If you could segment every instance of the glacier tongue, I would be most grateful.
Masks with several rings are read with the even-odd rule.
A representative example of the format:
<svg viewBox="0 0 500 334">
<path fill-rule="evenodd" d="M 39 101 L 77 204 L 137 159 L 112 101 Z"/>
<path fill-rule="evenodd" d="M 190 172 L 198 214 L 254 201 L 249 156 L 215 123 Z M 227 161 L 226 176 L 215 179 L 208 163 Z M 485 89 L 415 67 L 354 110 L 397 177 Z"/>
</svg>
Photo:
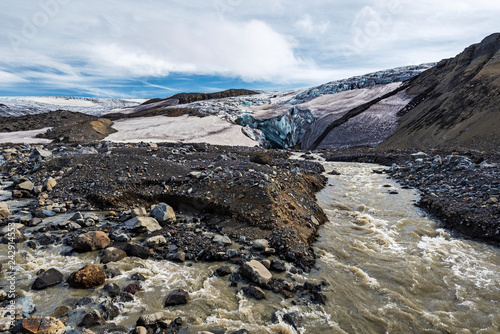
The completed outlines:
<svg viewBox="0 0 500 334">
<path fill-rule="evenodd" d="M 249 114 L 242 114 L 236 121 L 236 123 L 242 126 L 260 130 L 267 141 L 268 145 L 274 148 L 289 148 L 297 145 L 301 143 L 304 136 L 311 126 L 316 121 L 309 110 L 292 107 L 286 114 L 270 118 L 261 118 L 255 117 Z"/>
</svg>

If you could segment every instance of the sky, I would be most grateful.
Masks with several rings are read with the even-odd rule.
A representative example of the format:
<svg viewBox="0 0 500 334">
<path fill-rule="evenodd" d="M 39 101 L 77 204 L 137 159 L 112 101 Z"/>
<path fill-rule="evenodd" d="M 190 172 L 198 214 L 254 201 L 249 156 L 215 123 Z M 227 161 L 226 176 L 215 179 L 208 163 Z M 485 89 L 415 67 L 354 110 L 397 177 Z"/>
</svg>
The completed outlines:
<svg viewBox="0 0 500 334">
<path fill-rule="evenodd" d="M 181 92 L 210 92 L 233 88 L 280 90 L 313 86 L 331 81 L 391 68 L 437 61 L 455 56 L 465 48 L 500 30 L 500 0 L 420 0 L 355 0 L 345 1 L 327 0 L 104 0 L 1 0 L 0 5 L 0 96 L 81 96 L 137 98 L 165 97 Z"/>
</svg>

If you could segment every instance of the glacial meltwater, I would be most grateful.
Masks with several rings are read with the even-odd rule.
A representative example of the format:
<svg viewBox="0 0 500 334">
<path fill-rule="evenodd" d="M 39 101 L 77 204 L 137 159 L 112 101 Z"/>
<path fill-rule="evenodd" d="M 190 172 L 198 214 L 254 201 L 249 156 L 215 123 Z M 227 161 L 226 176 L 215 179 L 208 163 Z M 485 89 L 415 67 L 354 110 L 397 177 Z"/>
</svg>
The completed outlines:
<svg viewBox="0 0 500 334">
<path fill-rule="evenodd" d="M 244 328 L 254 333 L 500 333 L 500 249 L 483 244 L 453 237 L 415 207 L 418 195 L 415 191 L 402 189 L 385 175 L 372 172 L 385 167 L 367 164 L 323 162 L 329 183 L 316 197 L 330 220 L 320 230 L 314 248 L 318 257 L 316 266 L 309 274 L 290 274 L 298 282 L 328 282 L 327 287 L 322 291 L 327 297 L 326 305 L 295 303 L 267 290 L 266 299 L 260 301 L 248 298 L 241 292 L 241 286 L 231 287 L 227 278 L 216 277 L 213 272 L 223 263 L 181 263 L 126 258 L 109 266 L 120 270 L 122 275 L 106 280 L 107 283 L 116 283 L 122 288 L 130 283 L 129 277 L 136 272 L 144 275 L 143 290 L 138 292 L 134 301 L 120 304 L 120 315 L 111 322 L 127 327 L 132 327 L 140 315 L 163 311 L 167 318 L 183 317 L 184 323 L 180 333 L 197 333 L 203 330 L 225 330 L 229 333 Z M 88 264 L 99 264 L 100 257 L 98 252 L 69 256 L 60 255 L 71 248 L 64 246 L 40 248 L 32 250 L 23 243 L 19 246 L 17 258 L 16 282 L 19 295 L 18 307 L 37 307 L 32 316 L 51 316 L 60 305 L 68 305 L 82 297 L 90 297 L 98 301 L 102 296 L 101 287 L 91 290 L 70 289 L 66 283 L 41 291 L 31 291 L 30 287 L 40 269 L 57 268 L 67 278 L 70 273 Z M 166 309 L 163 305 L 168 292 L 180 287 L 190 293 L 189 304 Z M 69 313 L 68 326 L 75 328 L 90 306 L 74 306 Z M 282 319 L 282 315 L 296 311 L 301 318 L 295 328 Z M 0 261 L 7 264 L 7 245 L 0 245 Z M 0 275 L 0 286 L 7 286 L 5 270 Z M 333 169 L 341 175 L 329 175 Z"/>
</svg>

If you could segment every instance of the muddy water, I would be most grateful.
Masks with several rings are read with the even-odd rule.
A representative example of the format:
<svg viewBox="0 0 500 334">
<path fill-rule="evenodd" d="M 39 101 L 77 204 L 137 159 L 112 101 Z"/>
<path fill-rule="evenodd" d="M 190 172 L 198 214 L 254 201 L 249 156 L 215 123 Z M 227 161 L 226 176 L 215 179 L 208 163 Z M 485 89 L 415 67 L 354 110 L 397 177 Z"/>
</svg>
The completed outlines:
<svg viewBox="0 0 500 334">
<path fill-rule="evenodd" d="M 308 275 L 291 275 L 298 281 L 329 282 L 325 292 L 328 298 L 326 306 L 294 304 L 270 292 L 266 292 L 267 300 L 259 301 L 246 298 L 239 289 L 230 287 L 227 279 L 212 276 L 221 263 L 202 264 L 196 263 L 177 264 L 129 258 L 110 265 L 121 270 L 122 275 L 106 281 L 117 283 L 122 288 L 132 282 L 127 279 L 137 271 L 146 277 L 143 291 L 138 292 L 134 302 L 121 304 L 121 315 L 112 322 L 128 327 L 133 326 L 140 314 L 162 311 L 171 318 L 181 316 L 189 327 L 184 327 L 184 333 L 196 333 L 202 330 L 227 329 L 228 333 L 243 328 L 255 333 L 500 333 L 500 249 L 454 238 L 444 231 L 436 228 L 436 223 L 425 217 L 412 205 L 419 197 L 414 191 L 400 189 L 395 183 L 371 171 L 382 167 L 366 164 L 324 163 L 327 173 L 334 169 L 342 174 L 338 176 L 328 176 L 329 185 L 316 196 L 330 219 L 321 229 L 314 247 L 319 256 L 316 268 Z M 69 305 L 76 299 L 87 296 L 99 301 L 102 295 L 99 290 L 75 290 L 63 285 L 32 293 L 29 288 L 39 269 L 58 268 L 66 277 L 72 272 L 89 263 L 99 264 L 98 252 L 68 257 L 59 255 L 70 248 L 63 246 L 32 251 L 21 244 L 19 248 L 17 280 L 18 290 L 27 302 L 31 299 L 37 310 L 33 315 L 51 315 L 59 305 Z M 187 305 L 165 310 L 163 304 L 168 292 L 181 287 L 190 293 L 191 299 Z M 302 325 L 296 330 L 281 320 L 280 314 L 297 310 L 303 317 Z M 70 317 L 68 325 L 75 326 L 89 308 L 76 307 Z M 277 310 L 279 323 L 273 324 L 270 316 Z M 0 250 L 0 261 L 5 262 L 5 245 Z M 0 276 L 0 285 L 4 285 L 4 276 Z M 399 193 L 390 195 L 389 190 Z"/>
</svg>

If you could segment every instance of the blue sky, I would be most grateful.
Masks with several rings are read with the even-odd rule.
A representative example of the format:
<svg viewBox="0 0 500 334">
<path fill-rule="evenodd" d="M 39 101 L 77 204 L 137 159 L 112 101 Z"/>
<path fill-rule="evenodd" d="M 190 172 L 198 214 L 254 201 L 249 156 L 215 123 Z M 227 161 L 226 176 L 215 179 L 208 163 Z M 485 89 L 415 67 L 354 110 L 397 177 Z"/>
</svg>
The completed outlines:
<svg viewBox="0 0 500 334">
<path fill-rule="evenodd" d="M 65 95 L 108 97 L 162 97 L 185 91 L 214 91 L 232 88 L 275 90 L 311 86 L 334 80 L 394 67 L 437 61 L 454 56 L 471 44 L 479 42 L 488 35 L 499 31 L 500 2 L 483 0 L 465 1 L 354 0 L 350 1 L 314 0 L 303 1 L 291 0 L 141 0 L 3 0 L 0 5 L 0 96 Z"/>
</svg>

